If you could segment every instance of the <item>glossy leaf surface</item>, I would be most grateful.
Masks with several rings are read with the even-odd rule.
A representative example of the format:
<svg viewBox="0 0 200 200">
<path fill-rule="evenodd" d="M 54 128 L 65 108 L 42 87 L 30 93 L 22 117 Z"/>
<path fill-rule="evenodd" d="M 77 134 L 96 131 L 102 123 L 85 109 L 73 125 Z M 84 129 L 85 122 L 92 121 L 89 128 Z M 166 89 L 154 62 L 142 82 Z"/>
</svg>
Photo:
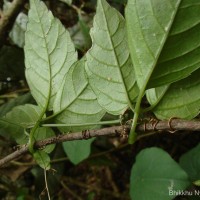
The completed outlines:
<svg viewBox="0 0 200 200">
<path fill-rule="evenodd" d="M 107 110 L 107 112 L 114 114 L 121 114 L 127 107 L 132 105 L 132 101 L 136 98 L 138 90 L 135 81 L 134 71 L 132 66 L 128 48 L 125 27 L 125 21 L 122 15 L 118 11 L 111 7 L 109 5 L 105 0 L 99 0 L 97 7 L 96 15 L 94 18 L 93 28 L 92 28 L 90 33 L 92 38 L 92 47 L 86 55 L 87 59 L 87 73 L 89 77 L 89 81 L 92 88 L 97 96 L 98 101 L 101 106 Z"/>
</svg>

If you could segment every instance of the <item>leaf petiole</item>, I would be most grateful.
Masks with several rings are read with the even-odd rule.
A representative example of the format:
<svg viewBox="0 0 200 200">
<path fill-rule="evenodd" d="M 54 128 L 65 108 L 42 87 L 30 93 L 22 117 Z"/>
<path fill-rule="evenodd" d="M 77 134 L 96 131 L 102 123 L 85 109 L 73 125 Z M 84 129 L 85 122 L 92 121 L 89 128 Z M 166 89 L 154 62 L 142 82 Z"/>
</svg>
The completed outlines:
<svg viewBox="0 0 200 200">
<path fill-rule="evenodd" d="M 83 126 L 102 125 L 117 124 L 121 123 L 121 121 L 119 118 L 118 120 L 104 121 L 97 122 L 91 123 L 85 123 L 75 124 L 77 123 L 73 124 L 44 124 L 40 126 L 47 127 L 74 127 Z"/>
</svg>

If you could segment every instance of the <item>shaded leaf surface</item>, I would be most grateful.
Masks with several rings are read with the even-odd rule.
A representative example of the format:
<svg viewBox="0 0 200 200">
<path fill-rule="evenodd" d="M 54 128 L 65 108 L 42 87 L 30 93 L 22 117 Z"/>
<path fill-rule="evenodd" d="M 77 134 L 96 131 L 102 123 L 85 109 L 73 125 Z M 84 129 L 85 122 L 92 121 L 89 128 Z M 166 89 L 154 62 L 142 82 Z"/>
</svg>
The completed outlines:
<svg viewBox="0 0 200 200">
<path fill-rule="evenodd" d="M 21 105 L 26 104 L 24 103 L 29 103 L 33 101 L 33 99 L 30 93 L 26 93 L 28 94 L 25 94 L 14 99 L 13 99 L 6 103 L 1 106 L 0 107 L 0 117 L 3 117 L 5 115 L 15 107 Z"/>
<path fill-rule="evenodd" d="M 179 190 L 184 190 L 190 183 L 188 177 L 186 173 L 166 152 L 161 149 L 153 147 L 143 150 L 137 155 L 136 159 L 136 163 L 133 165 L 131 173 L 130 194 L 132 200 L 156 200 L 154 199 L 170 200 L 176 196 L 172 195 L 169 195 L 169 189 L 174 191 Z"/>
<path fill-rule="evenodd" d="M 25 128 L 26 128 L 30 125 L 35 123 L 38 119 L 42 111 L 40 107 L 34 105 L 28 104 L 24 105 L 15 107 L 12 111 L 8 112 L 5 117 L 1 118 L 1 119 L 4 124 L 4 129 L 13 137 L 14 137 L 17 143 L 22 144 L 27 143 L 28 139 L 28 137 L 25 133 Z"/>
<path fill-rule="evenodd" d="M 92 138 L 88 140 L 77 140 L 65 142 L 64 141 L 63 146 L 64 150 L 71 162 L 76 165 L 85 159 L 90 155 L 91 149 L 91 145 L 94 140 L 94 138 Z"/>
<path fill-rule="evenodd" d="M 61 86 L 64 77 L 68 71 L 70 67 L 77 59 L 77 54 L 75 51 L 74 46 L 70 38 L 69 34 L 58 20 L 53 17 L 52 13 L 48 11 L 44 3 L 38 0 L 31 0 L 31 8 L 29 12 L 29 21 L 27 26 L 27 30 L 25 36 L 25 47 L 26 69 L 26 77 L 31 90 L 33 96 L 41 107 L 47 109 L 47 108 L 51 110 L 56 93 Z"/>
<path fill-rule="evenodd" d="M 40 150 L 37 151 L 33 154 L 34 158 L 39 166 L 44 169 L 47 170 L 51 169 L 50 168 L 50 158 L 48 154 L 44 151 Z"/>
<path fill-rule="evenodd" d="M 200 170 L 199 172 L 200 164 L 200 144 L 186 153 L 182 155 L 179 162 L 181 167 L 186 171 L 190 178 L 192 182 L 198 180 L 200 180 Z"/>
<path fill-rule="evenodd" d="M 188 77 L 175 83 L 171 84 L 171 85 L 159 103 L 154 109 L 153 111 L 158 119 L 168 119 L 172 117 L 176 117 L 180 118 L 191 119 L 198 115 L 199 114 L 200 104 L 200 98 L 199 94 L 200 88 L 200 81 L 199 76 L 200 70 L 198 70 Z M 157 94 L 153 93 L 152 93 L 147 94 L 149 95 L 148 99 L 151 104 L 153 104 L 155 100 L 156 99 L 160 96 L 163 91 L 161 90 L 155 89 Z"/>
<path fill-rule="evenodd" d="M 97 7 L 96 15 L 94 18 L 94 22 L 93 27 L 91 30 L 92 43 L 93 41 L 92 47 L 86 55 L 87 59 L 87 67 L 86 67 L 89 78 L 89 81 L 92 88 L 97 96 L 98 101 L 102 107 L 112 114 L 121 114 L 128 106 L 130 106 L 137 95 L 137 87 L 135 83 L 135 79 L 134 72 L 129 53 L 127 46 L 127 42 L 125 28 L 125 20 L 118 11 L 108 5 L 108 3 L 104 0 L 99 0 Z"/>
</svg>

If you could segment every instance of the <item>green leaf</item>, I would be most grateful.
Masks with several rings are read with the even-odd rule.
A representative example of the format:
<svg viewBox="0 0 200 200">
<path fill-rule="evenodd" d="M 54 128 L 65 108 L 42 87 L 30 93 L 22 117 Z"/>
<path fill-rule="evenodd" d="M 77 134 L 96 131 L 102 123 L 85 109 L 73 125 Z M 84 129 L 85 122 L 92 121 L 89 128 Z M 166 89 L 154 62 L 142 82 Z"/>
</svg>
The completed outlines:
<svg viewBox="0 0 200 200">
<path fill-rule="evenodd" d="M 88 140 L 77 140 L 65 142 L 63 143 L 63 147 L 65 152 L 72 163 L 76 165 L 85 159 L 90 155 L 91 149 L 91 145 L 94 140 L 94 138 L 92 138 Z"/>
<path fill-rule="evenodd" d="M 77 59 L 77 54 L 75 51 L 74 46 L 70 38 L 69 34 L 58 20 L 54 18 L 51 12 L 47 10 L 46 6 L 42 1 L 36 0 L 30 0 L 31 4 L 31 8 L 28 15 L 29 19 L 25 36 L 25 49 L 26 73 L 26 77 L 31 90 L 32 95 L 36 100 L 39 106 L 41 106 L 44 110 L 49 109 L 51 111 L 54 100 L 56 94 L 62 83 L 64 78 L 70 67 Z"/>
<path fill-rule="evenodd" d="M 135 70 L 137 82 L 139 86 L 143 91 L 146 87 L 150 88 L 168 84 L 184 78 L 188 76 L 200 66 L 200 59 L 199 55 L 200 51 L 200 39 L 199 35 L 200 25 L 200 16 L 199 18 L 200 7 L 199 0 L 188 1 L 184 0 L 164 0 L 160 1 L 156 0 L 129 0 L 126 8 L 127 30 L 131 55 Z"/>
<path fill-rule="evenodd" d="M 194 148 L 184 154 L 180 157 L 180 161 L 179 162 L 181 167 L 186 171 L 189 176 L 189 177 L 192 182 L 196 181 L 200 179 L 200 148 L 200 144 Z"/>
<path fill-rule="evenodd" d="M 6 114 L 6 116 L 0 119 L 0 124 L 2 121 L 5 130 L 13 137 L 14 137 L 17 143 L 22 144 L 27 143 L 28 139 L 27 135 L 25 133 L 25 129 L 29 126 L 35 123 L 38 119 L 42 111 L 40 107 L 34 105 L 28 104 L 20 106 L 18 106 L 16 107 Z"/>
<path fill-rule="evenodd" d="M 61 127 L 60 129 L 63 131 L 78 131 L 88 129 L 92 126 L 84 126 L 84 123 L 98 122 L 106 112 L 102 109 L 98 103 L 95 95 L 89 86 L 87 78 L 85 72 L 85 60 L 83 59 L 74 64 L 70 69 L 65 77 L 63 84 L 60 91 L 57 94 L 54 106 L 54 112 L 56 113 L 60 111 L 62 112 L 56 117 L 56 123 L 69 124 L 83 124 L 83 126 L 75 127 Z"/>
<path fill-rule="evenodd" d="M 0 107 L 0 117 L 3 117 L 5 115 L 15 107 L 21 105 L 26 104 L 24 103 L 29 103 L 33 100 L 31 94 L 29 93 L 22 95 L 16 98 L 9 101 L 1 106 Z"/>
<path fill-rule="evenodd" d="M 199 114 L 200 104 L 200 98 L 199 94 L 200 88 L 200 80 L 199 78 L 200 70 L 197 70 L 197 71 L 193 73 L 188 77 L 184 79 L 170 85 L 164 96 L 158 104 L 153 110 L 154 113 L 158 119 L 168 119 L 172 117 L 182 118 L 187 119 L 191 119 L 198 115 Z M 163 87 L 160 89 L 157 88 L 153 90 L 157 91 L 154 94 L 153 92 L 148 94 L 148 99 L 150 103 L 150 104 L 154 104 L 154 101 L 161 95 L 163 91 L 161 90 Z"/>
<path fill-rule="evenodd" d="M 152 148 L 148 148 L 143 150 L 137 155 L 136 159 L 136 163 L 133 165 L 131 173 L 130 194 L 132 200 L 153 200 L 157 199 L 168 200 L 174 199 L 175 195 L 172 191 L 182 190 L 186 189 L 190 183 L 188 177 L 186 173 L 166 152 L 158 148 L 154 147 Z"/>
<path fill-rule="evenodd" d="M 35 151 L 33 155 L 35 160 L 36 160 L 37 164 L 42 168 L 46 170 L 49 170 L 50 168 L 50 159 L 49 155 L 44 151 L 40 150 L 39 151 Z"/>
<path fill-rule="evenodd" d="M 127 42 L 125 27 L 125 21 L 122 15 L 118 11 L 111 7 L 109 5 L 105 0 L 99 0 L 98 2 L 96 14 L 94 18 L 94 22 L 93 27 L 91 30 L 91 36 L 93 44 L 92 47 L 86 55 L 87 59 L 87 73 L 89 78 L 89 82 L 97 97 L 99 104 L 108 112 L 112 114 L 121 114 L 126 110 L 128 106 L 132 108 L 132 101 L 136 98 L 138 90 L 137 86 L 135 82 L 135 77 L 134 72 L 129 53 Z"/>
<path fill-rule="evenodd" d="M 55 136 L 55 135 L 54 131 L 50 128 L 46 127 L 41 127 L 35 130 L 37 131 L 34 134 L 34 136 L 36 141 L 45 139 Z M 45 151 L 47 153 L 51 153 L 54 149 L 55 148 L 55 144 L 52 144 L 47 146 L 42 150 Z"/>
</svg>

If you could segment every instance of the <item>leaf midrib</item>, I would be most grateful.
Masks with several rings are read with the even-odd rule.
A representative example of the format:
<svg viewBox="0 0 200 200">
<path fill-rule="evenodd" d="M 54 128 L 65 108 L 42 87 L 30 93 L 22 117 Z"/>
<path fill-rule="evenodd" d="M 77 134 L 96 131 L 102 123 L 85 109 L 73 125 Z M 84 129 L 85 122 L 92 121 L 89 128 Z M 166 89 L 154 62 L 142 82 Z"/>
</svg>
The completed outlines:
<svg viewBox="0 0 200 200">
<path fill-rule="evenodd" d="M 35 1 L 36 0 L 32 0 L 34 1 L 34 6 L 35 4 L 36 11 L 38 18 L 40 26 L 42 31 L 43 37 L 45 44 L 45 50 L 47 54 L 47 61 L 49 69 L 49 84 L 48 95 L 46 100 L 46 104 L 41 114 L 41 118 L 40 119 L 42 118 L 48 107 L 50 101 L 51 93 L 51 76 L 52 74 L 50 64 L 49 54 L 47 46 L 47 43 L 43 27 L 41 21 L 38 11 Z M 44 10 L 43 13 L 44 15 Z M 49 15 L 49 10 L 48 13 Z"/>
<path fill-rule="evenodd" d="M 110 33 L 108 24 L 107 19 L 105 15 L 104 5 L 103 7 L 102 2 L 102 0 L 99 1 L 104 12 L 103 13 L 103 17 L 106 23 L 106 26 L 109 34 L 108 37 L 113 49 L 114 53 L 115 60 L 117 61 L 118 69 L 119 74 L 122 81 L 122 84 L 125 91 L 127 101 L 129 106 L 132 110 L 133 111 L 134 109 L 132 105 L 130 97 L 128 93 L 128 90 L 124 81 L 123 76 L 121 71 L 121 67 L 117 56 L 116 55 L 116 50 L 115 50 L 113 42 L 111 37 L 110 36 L 111 34 Z M 125 21 L 121 15 L 121 18 L 125 24 Z M 117 13 L 118 18 L 120 14 Z M 111 8 L 111 10 L 114 10 L 114 8 Z M 118 26 L 117 30 L 119 28 Z M 105 3 L 107 3 L 106 1 Z"/>
</svg>

